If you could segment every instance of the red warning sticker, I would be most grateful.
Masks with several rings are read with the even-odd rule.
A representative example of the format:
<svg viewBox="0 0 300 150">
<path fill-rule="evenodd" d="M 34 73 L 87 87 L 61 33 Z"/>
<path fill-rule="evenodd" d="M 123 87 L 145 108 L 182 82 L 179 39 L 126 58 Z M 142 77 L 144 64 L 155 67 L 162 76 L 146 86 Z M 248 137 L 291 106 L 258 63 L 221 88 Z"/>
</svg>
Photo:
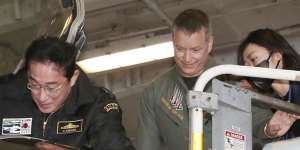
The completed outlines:
<svg viewBox="0 0 300 150">
<path fill-rule="evenodd" d="M 245 150 L 246 148 L 246 136 L 241 134 L 230 131 L 226 131 L 225 129 L 224 136 L 224 150 Z"/>
</svg>

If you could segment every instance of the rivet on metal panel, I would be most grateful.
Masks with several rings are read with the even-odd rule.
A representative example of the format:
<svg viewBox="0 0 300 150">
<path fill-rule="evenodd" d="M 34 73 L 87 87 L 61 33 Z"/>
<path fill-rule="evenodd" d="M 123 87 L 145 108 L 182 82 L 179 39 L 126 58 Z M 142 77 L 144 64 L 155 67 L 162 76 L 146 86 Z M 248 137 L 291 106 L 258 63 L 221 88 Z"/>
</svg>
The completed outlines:
<svg viewBox="0 0 300 150">
<path fill-rule="evenodd" d="M 194 95 L 192 95 L 192 99 L 196 99 L 196 96 Z"/>
</svg>

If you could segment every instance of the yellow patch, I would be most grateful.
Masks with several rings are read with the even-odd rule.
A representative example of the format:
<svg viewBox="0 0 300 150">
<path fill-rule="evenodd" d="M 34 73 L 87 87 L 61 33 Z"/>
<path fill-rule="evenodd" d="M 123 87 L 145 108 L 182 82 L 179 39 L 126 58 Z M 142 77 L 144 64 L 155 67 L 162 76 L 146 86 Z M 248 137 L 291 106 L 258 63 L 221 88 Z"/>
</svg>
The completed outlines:
<svg viewBox="0 0 300 150">
<path fill-rule="evenodd" d="M 58 121 L 57 126 L 57 134 L 69 134 L 77 132 L 82 132 L 83 124 L 83 119 L 79 120 L 71 121 Z"/>
<path fill-rule="evenodd" d="M 104 108 L 106 112 L 109 112 L 113 110 L 119 111 L 119 105 L 116 103 L 110 103 L 108 104 L 107 104 Z"/>
</svg>

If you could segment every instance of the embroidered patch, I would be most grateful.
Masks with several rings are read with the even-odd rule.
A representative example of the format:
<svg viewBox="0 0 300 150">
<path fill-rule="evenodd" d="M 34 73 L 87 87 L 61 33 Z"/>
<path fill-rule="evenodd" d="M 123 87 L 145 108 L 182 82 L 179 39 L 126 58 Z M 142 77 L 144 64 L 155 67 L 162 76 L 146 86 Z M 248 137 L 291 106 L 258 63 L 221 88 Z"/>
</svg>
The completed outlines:
<svg viewBox="0 0 300 150">
<path fill-rule="evenodd" d="M 183 120 L 183 115 L 173 108 L 169 102 L 163 97 L 161 97 L 161 101 L 164 106 L 174 115 L 181 120 Z"/>
<path fill-rule="evenodd" d="M 173 92 L 172 97 L 171 95 L 168 99 L 172 105 L 172 107 L 176 110 L 183 110 L 182 102 L 183 96 L 183 95 L 178 86 L 176 85 Z"/>
<path fill-rule="evenodd" d="M 2 123 L 2 135 L 29 135 L 31 134 L 32 122 L 32 118 L 3 118 Z"/>
<path fill-rule="evenodd" d="M 113 110 L 119 111 L 119 105 L 116 103 L 110 103 L 108 104 L 107 104 L 104 108 L 106 112 L 109 112 Z"/>
<path fill-rule="evenodd" d="M 69 121 L 58 121 L 57 126 L 57 134 L 69 134 L 77 132 L 82 132 L 83 124 L 83 119 L 79 120 Z"/>
</svg>

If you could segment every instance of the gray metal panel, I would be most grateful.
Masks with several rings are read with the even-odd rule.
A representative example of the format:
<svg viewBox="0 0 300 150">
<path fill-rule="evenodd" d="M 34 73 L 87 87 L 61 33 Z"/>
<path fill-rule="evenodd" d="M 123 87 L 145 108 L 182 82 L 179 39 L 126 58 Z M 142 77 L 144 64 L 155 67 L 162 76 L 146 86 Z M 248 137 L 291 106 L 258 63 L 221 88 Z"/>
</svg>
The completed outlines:
<svg viewBox="0 0 300 150">
<path fill-rule="evenodd" d="M 251 99 L 249 94 L 243 90 L 234 86 L 217 80 L 213 80 L 213 84 L 212 91 L 218 95 L 219 99 L 219 109 L 214 114 L 212 118 L 213 121 L 212 128 L 213 150 L 252 150 L 252 124 L 251 103 Z"/>
<path fill-rule="evenodd" d="M 251 100 L 250 98 L 251 94 L 246 90 L 235 86 L 218 80 L 213 80 L 212 83 L 212 89 L 213 93 L 217 93 L 220 101 L 233 107 L 235 107 L 235 109 L 239 109 L 243 111 L 250 112 L 251 112 Z"/>
</svg>

